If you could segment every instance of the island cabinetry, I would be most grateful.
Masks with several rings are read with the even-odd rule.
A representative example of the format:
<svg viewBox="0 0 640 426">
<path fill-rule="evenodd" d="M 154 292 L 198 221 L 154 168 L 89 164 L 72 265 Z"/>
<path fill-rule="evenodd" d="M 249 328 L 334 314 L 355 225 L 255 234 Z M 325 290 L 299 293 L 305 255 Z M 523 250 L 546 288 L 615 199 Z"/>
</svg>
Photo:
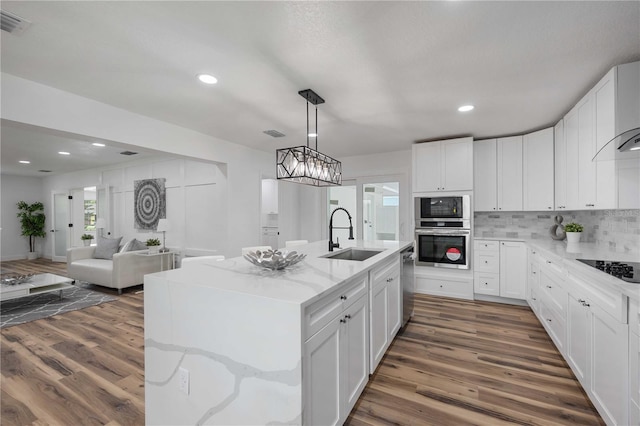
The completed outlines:
<svg viewBox="0 0 640 426">
<path fill-rule="evenodd" d="M 342 289 L 316 302 L 306 310 L 305 317 L 313 324 L 307 324 L 307 330 L 313 330 L 320 325 L 320 330 L 312 334 L 305 343 L 303 356 L 304 398 L 303 423 L 311 425 L 321 424 L 326 425 L 343 424 L 368 381 L 368 357 L 369 341 L 368 326 L 369 322 L 367 290 L 368 279 L 366 275 L 355 279 L 350 283 L 344 285 Z"/>
<path fill-rule="evenodd" d="M 450 191 L 473 190 L 473 139 L 469 137 L 440 141 L 419 143 L 413 145 L 413 192 L 427 192 Z"/>
<path fill-rule="evenodd" d="M 370 276 L 370 373 L 374 372 L 401 325 L 402 309 L 402 290 L 400 280 L 400 262 L 398 258 L 371 271 Z"/>
<path fill-rule="evenodd" d="M 629 299 L 629 424 L 634 425 L 640 425 L 640 304 L 637 300 Z"/>
<path fill-rule="evenodd" d="M 627 322 L 627 301 L 626 296 L 607 289 L 596 282 L 570 273 L 568 280 L 569 297 L 567 307 L 567 337 L 565 358 L 606 423 L 612 425 L 629 425 L 628 416 L 629 397 L 628 393 L 629 381 L 628 343 L 629 329 Z"/>
<path fill-rule="evenodd" d="M 474 245 L 475 260 L 474 293 L 524 300 L 526 295 L 527 266 L 526 268 L 527 257 L 526 246 L 523 242 L 513 241 L 503 241 L 475 240 Z"/>
</svg>

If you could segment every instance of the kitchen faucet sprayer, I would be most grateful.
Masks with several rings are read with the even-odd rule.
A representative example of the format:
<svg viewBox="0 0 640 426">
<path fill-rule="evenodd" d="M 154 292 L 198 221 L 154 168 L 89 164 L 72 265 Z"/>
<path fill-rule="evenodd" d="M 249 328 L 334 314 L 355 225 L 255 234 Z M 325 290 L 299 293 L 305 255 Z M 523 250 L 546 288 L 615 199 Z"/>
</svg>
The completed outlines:
<svg viewBox="0 0 640 426">
<path fill-rule="evenodd" d="M 337 207 L 339 208 L 334 209 L 330 216 L 329 229 L 329 251 L 333 252 L 333 248 L 339 248 L 339 242 L 333 243 L 332 237 L 333 229 L 349 229 L 349 240 L 354 240 L 353 234 L 352 217 L 346 209 L 342 207 Z M 343 210 L 347 214 L 350 224 L 348 228 L 344 227 L 333 227 L 333 215 L 339 210 Z"/>
</svg>

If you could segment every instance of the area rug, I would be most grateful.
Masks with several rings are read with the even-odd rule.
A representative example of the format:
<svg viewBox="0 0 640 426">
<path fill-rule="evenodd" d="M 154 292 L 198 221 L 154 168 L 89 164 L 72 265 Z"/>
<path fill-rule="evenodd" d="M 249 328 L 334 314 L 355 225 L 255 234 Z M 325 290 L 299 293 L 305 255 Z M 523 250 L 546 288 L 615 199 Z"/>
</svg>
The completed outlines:
<svg viewBox="0 0 640 426">
<path fill-rule="evenodd" d="M 117 300 L 117 298 L 109 295 L 84 288 L 84 285 L 80 284 L 68 289 L 63 290 L 63 296 L 60 300 L 58 292 L 47 293 L 5 301 L 0 304 L 0 329 L 68 312 Z"/>
</svg>

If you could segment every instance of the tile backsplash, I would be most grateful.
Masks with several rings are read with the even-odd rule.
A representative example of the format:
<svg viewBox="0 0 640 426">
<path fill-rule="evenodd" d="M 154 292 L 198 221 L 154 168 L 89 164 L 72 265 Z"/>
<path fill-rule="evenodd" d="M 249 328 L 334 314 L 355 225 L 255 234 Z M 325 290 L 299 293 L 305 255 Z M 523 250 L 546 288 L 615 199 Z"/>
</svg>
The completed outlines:
<svg viewBox="0 0 640 426">
<path fill-rule="evenodd" d="M 517 238 L 550 239 L 549 229 L 554 223 L 554 218 L 557 214 L 563 217 L 562 223 L 576 222 L 583 225 L 584 229 L 581 241 L 586 242 L 594 242 L 619 252 L 640 253 L 640 209 L 622 210 L 567 211 L 551 212 L 476 212 L 474 216 L 474 237 Z"/>
</svg>

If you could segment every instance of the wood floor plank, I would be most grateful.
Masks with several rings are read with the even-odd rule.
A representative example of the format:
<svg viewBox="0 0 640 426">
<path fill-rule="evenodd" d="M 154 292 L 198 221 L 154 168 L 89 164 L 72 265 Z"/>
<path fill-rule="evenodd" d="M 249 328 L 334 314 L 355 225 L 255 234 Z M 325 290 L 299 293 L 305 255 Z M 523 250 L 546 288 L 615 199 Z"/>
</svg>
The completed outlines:
<svg viewBox="0 0 640 426">
<path fill-rule="evenodd" d="M 529 307 L 416 295 L 415 318 L 397 336 L 346 422 L 349 426 L 408 425 L 485 425 L 516 424 L 539 425 L 600 425 L 604 424 L 568 367 Z M 4 425 L 144 425 L 144 323 L 143 294 L 128 288 L 121 297 L 113 290 L 94 286 L 93 290 L 116 296 L 119 300 L 4 329 L 0 332 L 0 381 L 2 404 L 0 423 Z M 66 275 L 66 265 L 40 259 L 36 261 L 1 262 L 2 272 L 24 273 L 45 272 Z"/>
</svg>

